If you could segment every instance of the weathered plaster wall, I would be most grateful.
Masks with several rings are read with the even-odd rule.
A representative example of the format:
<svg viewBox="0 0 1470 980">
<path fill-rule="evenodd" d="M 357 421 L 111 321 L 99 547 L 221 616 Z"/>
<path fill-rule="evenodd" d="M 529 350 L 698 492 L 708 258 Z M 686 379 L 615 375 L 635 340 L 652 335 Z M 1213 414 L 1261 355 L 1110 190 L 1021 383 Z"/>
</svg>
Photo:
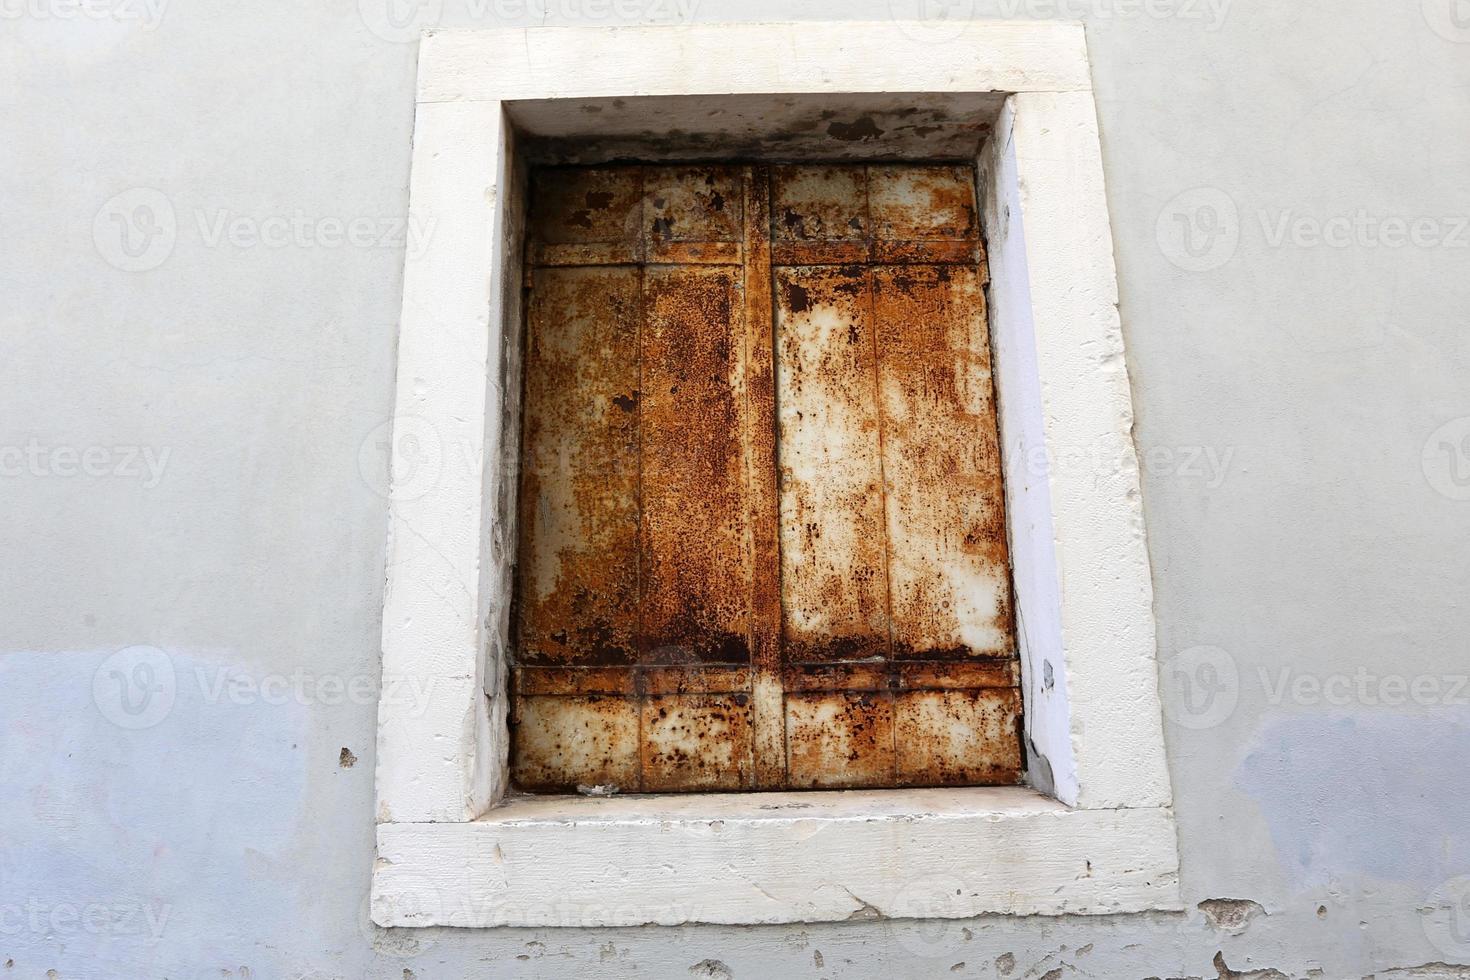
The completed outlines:
<svg viewBox="0 0 1470 980">
<path fill-rule="evenodd" d="M 1470 696 L 1464 584 L 1470 577 L 1470 276 L 1470 31 L 1451 0 L 1306 4 L 1212 0 L 996 0 L 932 5 L 934 43 L 965 43 L 959 16 L 1078 16 L 1089 25 L 1155 579 L 1160 655 L 1188 914 L 1109 918 L 862 921 L 817 927 L 386 932 L 367 925 L 365 902 L 372 855 L 372 763 L 385 524 L 385 446 L 403 253 L 433 229 L 404 227 L 415 55 L 401 18 L 448 25 L 915 16 L 917 4 L 619 1 L 425 0 L 418 8 L 343 0 L 281 8 L 197 0 L 20 0 L 0 6 L 1 211 L 0 444 L 0 975 L 20 977 L 900 976 L 905 977 L 1470 977 L 1470 769 Z M 423 448 L 428 467 L 478 466 L 451 445 Z M 1108 446 L 1052 464 L 1108 468 Z"/>
</svg>

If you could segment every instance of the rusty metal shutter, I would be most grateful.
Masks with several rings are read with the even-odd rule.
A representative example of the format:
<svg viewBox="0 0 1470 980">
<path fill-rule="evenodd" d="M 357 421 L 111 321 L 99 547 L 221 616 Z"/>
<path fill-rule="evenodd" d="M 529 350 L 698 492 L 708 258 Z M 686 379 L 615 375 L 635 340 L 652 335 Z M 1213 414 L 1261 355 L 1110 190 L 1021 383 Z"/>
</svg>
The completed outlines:
<svg viewBox="0 0 1470 980">
<path fill-rule="evenodd" d="M 553 793 L 596 784 L 630 792 L 1014 783 L 1020 776 L 1019 697 L 985 302 L 985 263 L 967 168 L 928 165 L 646 166 L 541 169 L 533 177 L 512 722 L 512 778 L 521 789 Z"/>
</svg>

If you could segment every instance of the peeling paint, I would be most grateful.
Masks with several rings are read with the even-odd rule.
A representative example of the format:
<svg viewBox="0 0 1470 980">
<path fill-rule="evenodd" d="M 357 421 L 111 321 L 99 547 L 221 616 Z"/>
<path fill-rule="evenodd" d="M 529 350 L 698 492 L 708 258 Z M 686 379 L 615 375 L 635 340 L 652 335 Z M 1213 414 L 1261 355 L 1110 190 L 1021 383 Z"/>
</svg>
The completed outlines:
<svg viewBox="0 0 1470 980">
<path fill-rule="evenodd" d="M 1245 931 L 1254 916 L 1266 914 L 1264 908 L 1256 901 L 1240 899 L 1207 899 L 1196 904 L 1212 928 L 1237 935 Z"/>
</svg>

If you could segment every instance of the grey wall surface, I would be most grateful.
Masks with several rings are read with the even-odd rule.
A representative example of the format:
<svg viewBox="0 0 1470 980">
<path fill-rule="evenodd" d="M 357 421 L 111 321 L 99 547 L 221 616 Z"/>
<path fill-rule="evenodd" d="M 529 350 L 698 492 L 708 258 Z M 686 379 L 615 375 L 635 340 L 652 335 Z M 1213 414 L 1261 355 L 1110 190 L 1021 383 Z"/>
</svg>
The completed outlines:
<svg viewBox="0 0 1470 980">
<path fill-rule="evenodd" d="M 390 415 L 404 247 L 416 45 L 395 42 L 381 0 L 243 4 L 194 0 L 4 0 L 0 18 L 0 516 L 0 977 L 332 978 L 549 977 L 1470 977 L 1470 895 L 1470 655 L 1470 227 L 1470 7 L 1455 1 L 957 0 L 931 16 L 1083 18 L 1093 61 L 1144 482 L 1187 914 L 1092 918 L 870 921 L 806 927 L 386 932 L 368 925 L 365 904 L 373 853 L 373 749 L 386 512 L 381 425 Z M 725 0 L 424 0 L 428 22 L 454 27 L 913 15 L 916 2 L 786 3 Z"/>
</svg>

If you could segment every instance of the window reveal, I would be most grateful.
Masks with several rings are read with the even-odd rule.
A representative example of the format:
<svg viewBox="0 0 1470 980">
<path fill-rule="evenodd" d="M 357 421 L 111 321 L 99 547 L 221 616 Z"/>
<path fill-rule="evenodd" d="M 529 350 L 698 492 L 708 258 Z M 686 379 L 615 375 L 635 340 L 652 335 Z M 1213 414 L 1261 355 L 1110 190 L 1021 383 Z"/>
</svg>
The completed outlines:
<svg viewBox="0 0 1470 980">
<path fill-rule="evenodd" d="M 521 789 L 557 793 L 595 784 L 632 792 L 1015 783 L 1020 777 L 1019 698 L 984 291 L 985 267 L 968 168 L 930 165 L 652 166 L 543 169 L 533 176 L 512 724 L 512 776 Z"/>
</svg>

